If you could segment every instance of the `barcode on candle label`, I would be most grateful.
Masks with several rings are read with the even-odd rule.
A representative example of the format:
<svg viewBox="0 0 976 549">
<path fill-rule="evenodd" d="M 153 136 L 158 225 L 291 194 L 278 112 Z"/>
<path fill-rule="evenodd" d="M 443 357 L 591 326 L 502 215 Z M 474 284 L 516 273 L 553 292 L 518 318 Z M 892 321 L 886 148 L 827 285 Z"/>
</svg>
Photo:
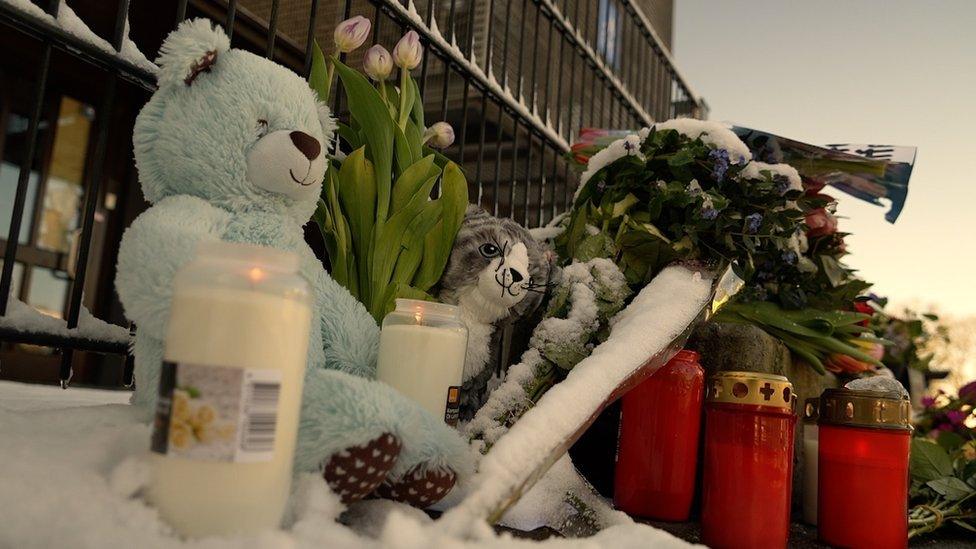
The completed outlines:
<svg viewBox="0 0 976 549">
<path fill-rule="evenodd" d="M 151 448 L 153 452 L 195 460 L 233 462 L 264 462 L 273 459 L 276 438 L 281 382 L 281 370 L 250 369 L 169 362 L 163 362 Z"/>
<path fill-rule="evenodd" d="M 247 370 L 245 376 L 245 399 L 242 417 L 242 434 L 236 461 L 250 462 L 271 460 L 273 454 L 275 441 L 280 391 L 281 372 L 277 370 Z"/>
</svg>

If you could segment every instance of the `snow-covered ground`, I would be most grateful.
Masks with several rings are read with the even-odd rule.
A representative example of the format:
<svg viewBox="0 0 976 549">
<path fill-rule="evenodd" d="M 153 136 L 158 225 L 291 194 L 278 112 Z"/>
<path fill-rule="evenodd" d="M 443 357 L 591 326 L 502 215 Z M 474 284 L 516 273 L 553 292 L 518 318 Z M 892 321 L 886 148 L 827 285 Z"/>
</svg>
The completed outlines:
<svg viewBox="0 0 976 549">
<path fill-rule="evenodd" d="M 35 548 L 66 547 L 109 549 L 116 548 L 222 548 L 381 547 L 404 548 L 450 547 L 521 547 L 574 548 L 679 547 L 687 544 L 649 526 L 632 524 L 610 528 L 591 538 L 571 540 L 556 539 L 536 542 L 495 534 L 489 527 L 475 527 L 461 536 L 449 535 L 420 511 L 393 502 L 378 500 L 358 503 L 346 511 L 317 474 L 297 477 L 285 528 L 249 538 L 209 538 L 201 540 L 181 540 L 139 496 L 148 476 L 146 457 L 150 433 L 149 426 L 138 421 L 127 403 L 128 392 L 74 388 L 64 391 L 57 387 L 0 382 L 0 547 Z"/>
</svg>

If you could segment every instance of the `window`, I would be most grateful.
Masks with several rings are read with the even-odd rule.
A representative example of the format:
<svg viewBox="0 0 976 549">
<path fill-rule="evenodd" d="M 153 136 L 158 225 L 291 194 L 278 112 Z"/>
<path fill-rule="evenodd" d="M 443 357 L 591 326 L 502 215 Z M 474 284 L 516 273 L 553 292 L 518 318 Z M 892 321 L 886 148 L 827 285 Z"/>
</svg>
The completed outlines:
<svg viewBox="0 0 976 549">
<path fill-rule="evenodd" d="M 619 68 L 619 63 L 620 41 L 619 39 L 620 17 L 617 5 L 611 0 L 599 0 L 597 35 L 597 53 L 601 55 L 611 67 L 615 69 Z"/>
<path fill-rule="evenodd" d="M 35 162 L 30 173 L 18 240 L 20 245 L 10 294 L 51 316 L 64 317 L 70 280 L 64 268 L 80 223 L 80 210 L 84 192 L 84 177 L 94 115 L 94 108 L 68 96 L 61 96 L 44 109 L 45 114 L 40 123 L 35 152 Z M 0 168 L 0 239 L 5 240 L 9 229 L 28 129 L 28 118 L 18 110 L 19 105 L 12 101 L 5 120 L 0 120 L 5 132 L 0 142 L 3 146 Z"/>
</svg>

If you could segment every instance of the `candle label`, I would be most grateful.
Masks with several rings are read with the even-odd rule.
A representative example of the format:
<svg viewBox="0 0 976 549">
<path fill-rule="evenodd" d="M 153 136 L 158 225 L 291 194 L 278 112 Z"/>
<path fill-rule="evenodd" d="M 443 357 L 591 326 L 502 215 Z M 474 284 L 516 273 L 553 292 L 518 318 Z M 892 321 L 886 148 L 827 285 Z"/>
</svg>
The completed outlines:
<svg viewBox="0 0 976 549">
<path fill-rule="evenodd" d="M 151 450 L 157 453 L 196 460 L 234 462 L 264 462 L 273 459 L 281 380 L 281 371 L 272 369 L 252 369 L 165 362 L 162 366 Z"/>
<path fill-rule="evenodd" d="M 445 413 L 445 422 L 451 426 L 456 426 L 459 419 L 460 393 L 461 386 L 450 386 L 448 389 Z"/>
</svg>

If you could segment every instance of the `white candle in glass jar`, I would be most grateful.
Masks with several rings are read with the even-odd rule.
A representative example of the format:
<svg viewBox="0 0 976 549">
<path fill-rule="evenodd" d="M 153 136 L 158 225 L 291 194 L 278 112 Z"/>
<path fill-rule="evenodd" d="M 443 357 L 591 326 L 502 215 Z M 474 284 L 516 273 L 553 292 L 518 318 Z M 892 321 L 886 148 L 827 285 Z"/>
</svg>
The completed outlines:
<svg viewBox="0 0 976 549">
<path fill-rule="evenodd" d="M 164 520 L 185 536 L 247 534 L 279 527 L 289 493 L 311 319 L 308 284 L 297 274 L 299 257 L 290 253 L 244 244 L 210 243 L 199 246 L 196 258 L 177 274 L 165 347 L 160 396 L 153 436 L 152 470 L 148 496 Z"/>
<path fill-rule="evenodd" d="M 430 413 L 452 425 L 456 425 L 467 342 L 467 329 L 460 319 L 458 307 L 450 305 L 416 300 L 396 299 L 396 309 L 385 317 L 382 328 L 377 369 L 377 378 L 418 403 Z"/>
<path fill-rule="evenodd" d="M 802 508 L 804 522 L 814 526 L 818 523 L 818 465 L 819 447 L 818 428 L 817 424 L 819 399 L 811 398 L 806 401 L 804 408 L 804 419 L 802 425 L 803 462 L 803 495 Z"/>
</svg>

